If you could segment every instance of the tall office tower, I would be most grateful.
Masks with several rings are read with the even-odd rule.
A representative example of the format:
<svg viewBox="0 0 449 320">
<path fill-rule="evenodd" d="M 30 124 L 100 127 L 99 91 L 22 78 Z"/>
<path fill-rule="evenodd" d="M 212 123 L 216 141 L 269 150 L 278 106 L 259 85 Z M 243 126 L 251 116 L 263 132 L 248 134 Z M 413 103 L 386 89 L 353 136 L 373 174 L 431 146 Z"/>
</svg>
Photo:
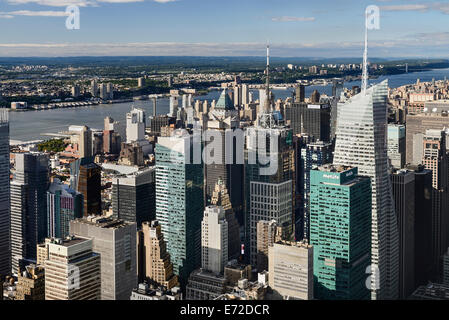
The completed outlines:
<svg viewBox="0 0 449 320">
<path fill-rule="evenodd" d="M 120 175 L 112 177 L 112 203 L 113 217 L 116 219 L 120 219 L 125 221 L 138 223 L 136 224 L 139 229 L 144 221 L 151 221 L 155 219 L 155 167 L 149 167 L 127 175 Z"/>
<path fill-rule="evenodd" d="M 320 93 L 316 90 L 315 89 L 312 93 L 311 98 L 311 103 L 315 104 L 319 104 L 320 102 Z"/>
<path fill-rule="evenodd" d="M 449 235 L 449 189 L 449 170 L 448 166 L 449 162 L 446 143 L 446 135 L 445 131 L 428 129 L 423 138 L 423 157 L 422 162 L 426 169 L 432 170 L 433 199 L 432 207 L 433 209 L 432 234 L 434 238 L 433 241 L 434 263 L 436 267 L 436 274 L 440 273 L 441 257 L 449 245 L 448 237 Z"/>
<path fill-rule="evenodd" d="M 3 275 L 9 274 L 11 270 L 11 253 L 10 230 L 10 221 L 11 217 L 10 212 L 10 182 L 9 141 L 9 124 L 8 111 L 4 109 L 0 109 L 0 274 Z"/>
<path fill-rule="evenodd" d="M 170 99 L 169 112 L 168 116 L 172 117 L 176 117 L 178 109 L 178 96 L 172 96 L 174 95 L 170 96 Z"/>
<path fill-rule="evenodd" d="M 250 254 L 250 262 L 254 267 L 257 263 L 257 222 L 261 220 L 274 220 L 282 227 L 284 239 L 290 239 L 293 234 L 295 185 L 294 166 L 294 153 L 291 129 L 280 126 L 275 126 L 268 128 L 257 126 L 247 129 L 247 143 L 245 159 L 246 163 L 245 176 L 245 197 L 246 201 L 245 220 L 245 231 L 246 237 L 245 252 Z M 265 144 L 265 150 L 257 147 L 270 139 L 270 143 Z M 268 163 L 263 157 L 264 152 L 269 156 Z M 273 146 L 271 151 L 269 145 Z"/>
<path fill-rule="evenodd" d="M 395 208 L 398 222 L 399 236 L 399 299 L 406 299 L 412 294 L 416 287 L 414 282 L 415 276 L 414 264 L 415 260 L 415 218 L 415 176 L 414 172 L 406 170 L 398 170 L 391 174 L 393 197 L 395 201 Z"/>
<path fill-rule="evenodd" d="M 92 97 L 97 97 L 98 95 L 98 85 L 96 80 L 92 80 L 91 83 L 91 93 Z"/>
<path fill-rule="evenodd" d="M 167 251 L 167 246 L 162 231 L 161 226 L 156 219 L 150 222 L 143 222 L 141 230 L 138 231 L 137 243 L 138 251 L 138 271 L 139 283 L 147 281 L 158 286 L 162 286 L 169 290 L 179 285 L 177 276 L 173 272 L 173 264 L 170 260 L 170 255 Z"/>
<path fill-rule="evenodd" d="M 274 220 L 269 221 L 265 220 L 261 220 L 257 222 L 257 268 L 258 272 L 268 271 L 268 248 L 274 244 L 272 243 L 282 240 L 282 231 L 280 227 L 278 227 L 276 221 Z"/>
<path fill-rule="evenodd" d="M 83 198 L 82 194 L 72 189 L 67 185 L 60 182 L 60 180 L 55 178 L 53 182 L 51 183 L 47 192 L 47 237 L 64 238 L 69 235 L 69 224 L 71 220 L 83 217 Z"/>
<path fill-rule="evenodd" d="M 102 213 L 101 190 L 102 189 L 101 182 L 101 167 L 96 164 L 89 158 L 81 159 L 71 164 L 71 174 L 75 176 L 76 184 L 75 182 L 76 187 L 71 187 L 83 195 L 83 212 L 84 216 L 95 215 L 99 215 Z"/>
<path fill-rule="evenodd" d="M 121 137 L 117 130 L 118 130 L 118 123 L 111 118 L 107 116 L 104 120 L 103 141 L 103 152 L 107 154 L 118 154 L 120 151 Z"/>
<path fill-rule="evenodd" d="M 422 163 L 423 151 L 423 138 L 428 129 L 442 130 L 449 127 L 449 117 L 444 113 L 421 113 L 417 114 L 407 114 L 406 121 L 407 121 L 406 136 L 406 163 L 410 163 L 416 165 Z"/>
<path fill-rule="evenodd" d="M 279 294 L 285 299 L 314 300 L 314 295 L 313 275 L 314 251 L 313 247 L 304 242 L 278 242 L 269 247 L 269 284 L 275 293 Z"/>
<path fill-rule="evenodd" d="M 144 110 L 134 108 L 131 112 L 127 113 L 126 118 L 126 131 L 127 143 L 132 143 L 132 142 L 144 140 L 145 138 L 146 118 Z"/>
<path fill-rule="evenodd" d="M 396 169 L 400 169 L 404 167 L 406 154 L 405 126 L 403 125 L 392 124 L 388 124 L 387 149 L 387 154 L 390 161 L 392 167 Z"/>
<path fill-rule="evenodd" d="M 78 145 L 79 158 L 84 158 L 91 157 L 93 149 L 92 144 L 93 139 L 92 138 L 92 131 L 89 127 L 85 126 L 70 126 L 69 131 L 71 131 L 73 134 L 72 141 L 76 142 Z M 75 139 L 74 141 L 73 139 L 74 137 Z"/>
<path fill-rule="evenodd" d="M 415 190 L 414 199 L 415 215 L 414 232 L 415 238 L 414 243 L 415 253 L 414 266 L 415 274 L 414 281 L 415 287 L 421 285 L 426 285 L 433 275 L 432 244 L 433 246 L 432 223 L 432 196 L 433 192 L 432 183 L 432 171 L 425 169 L 423 165 L 416 166 L 407 164 L 406 169 L 413 172 L 415 176 Z"/>
<path fill-rule="evenodd" d="M 76 98 L 79 97 L 80 93 L 80 87 L 78 85 L 74 85 L 73 87 L 72 85 L 71 92 L 72 97 Z"/>
<path fill-rule="evenodd" d="M 93 130 L 92 133 L 92 156 L 95 156 L 103 153 L 103 131 L 101 130 Z"/>
<path fill-rule="evenodd" d="M 34 260 L 36 257 L 36 245 L 44 239 L 47 235 L 47 206 L 46 191 L 48 190 L 49 178 L 49 158 L 47 154 L 33 153 L 20 153 L 15 155 L 16 161 L 16 171 L 14 179 L 11 183 L 11 239 L 12 269 L 13 273 L 17 273 L 18 263 L 19 259 L 29 259 Z"/>
<path fill-rule="evenodd" d="M 358 167 L 359 174 L 370 177 L 372 186 L 372 198 L 371 267 L 372 299 L 394 299 L 398 298 L 399 256 L 399 244 L 397 222 L 392 195 L 391 182 L 389 178 L 386 140 L 387 128 L 387 103 L 388 82 L 384 81 L 366 90 L 366 95 L 362 93 L 354 96 L 338 109 L 337 129 L 336 133 L 337 137 L 334 155 L 334 164 Z"/>
<path fill-rule="evenodd" d="M 222 274 L 224 270 L 224 267 L 228 261 L 228 224 L 226 220 L 224 208 L 214 206 L 209 206 L 205 208 L 201 229 L 201 248 L 202 268 L 217 274 Z"/>
<path fill-rule="evenodd" d="M 225 212 L 225 216 L 228 226 L 228 260 L 239 258 L 241 246 L 240 231 L 240 226 L 235 216 L 227 189 L 222 180 L 220 179 L 217 183 L 213 192 L 211 201 L 211 205 L 221 207 Z"/>
<path fill-rule="evenodd" d="M 45 300 L 45 270 L 43 266 L 39 266 L 34 264 L 28 264 L 30 265 L 19 266 L 17 280 L 15 300 Z"/>
<path fill-rule="evenodd" d="M 242 105 L 242 86 L 240 85 L 234 87 L 234 100 L 233 98 L 234 106 L 237 108 Z"/>
<path fill-rule="evenodd" d="M 295 103 L 288 104 L 285 110 L 286 116 L 286 120 L 290 122 L 290 126 L 293 130 L 293 135 L 306 133 L 314 139 L 326 142 L 330 141 L 331 125 L 331 107 L 329 103 L 315 104 L 308 104 L 303 102 Z"/>
<path fill-rule="evenodd" d="M 333 81 L 332 92 L 332 96 L 338 100 L 340 97 L 340 96 L 344 89 L 344 80 L 342 80 L 334 79 Z"/>
<path fill-rule="evenodd" d="M 303 239 L 310 240 L 310 233 L 309 229 L 310 225 L 309 212 L 310 176 L 310 171 L 315 168 L 328 164 L 332 163 L 333 151 L 333 147 L 332 143 L 328 143 L 320 141 L 308 144 L 301 150 L 301 154 L 303 166 L 303 180 L 304 184 L 302 189 L 303 191 L 303 203 L 304 207 L 303 210 L 304 234 Z"/>
<path fill-rule="evenodd" d="M 338 167 L 329 165 L 311 171 L 310 214 L 310 243 L 314 249 L 314 296 L 319 299 L 332 300 L 348 299 L 353 300 L 370 299 L 370 291 L 366 284 L 367 275 L 366 271 L 370 264 L 371 248 L 371 183 L 368 177 L 358 176 L 358 168 Z"/>
<path fill-rule="evenodd" d="M 80 237 L 92 239 L 92 251 L 100 255 L 101 287 L 101 300 L 129 300 L 130 293 L 137 285 L 137 280 L 136 235 L 137 229 L 135 223 L 127 222 L 110 218 L 98 217 L 92 218 L 90 217 L 86 219 L 78 219 L 70 222 L 70 233 Z"/>
<path fill-rule="evenodd" d="M 300 84 L 296 86 L 295 91 L 295 103 L 301 103 L 305 101 L 305 86 Z"/>
<path fill-rule="evenodd" d="M 205 201 L 206 205 L 210 204 L 211 198 L 215 189 L 216 183 L 221 179 L 229 193 L 231 204 L 237 218 L 242 222 L 243 198 L 242 176 L 244 167 L 243 164 L 238 162 L 237 152 L 242 146 L 238 144 L 238 138 L 229 141 L 229 137 L 235 133 L 238 134 L 239 122 L 238 112 L 234 107 L 231 100 L 224 89 L 215 107 L 209 114 L 210 117 L 207 123 L 207 128 L 214 133 L 219 133 L 221 137 L 221 142 L 211 141 L 210 145 L 214 152 L 206 152 L 204 161 L 207 163 L 204 167 L 205 181 Z M 227 155 L 232 151 L 232 163 L 228 163 Z"/>
<path fill-rule="evenodd" d="M 242 104 L 245 105 L 250 103 L 249 94 L 250 93 L 248 84 L 242 84 L 241 90 L 242 94 Z"/>
<path fill-rule="evenodd" d="M 66 240 L 58 239 L 47 239 L 45 245 L 45 249 L 47 256 L 44 261 L 45 271 L 45 300 L 101 300 L 101 276 L 100 255 L 93 251 L 93 239 L 72 236 Z"/>
<path fill-rule="evenodd" d="M 200 266 L 201 260 L 201 222 L 204 208 L 203 193 L 203 165 L 192 163 L 191 151 L 195 148 L 201 149 L 200 141 L 194 141 L 193 136 L 183 136 L 178 132 L 172 137 L 159 137 L 156 149 L 156 217 L 162 226 L 162 231 L 167 244 L 167 250 L 171 257 L 175 273 L 179 275 L 181 285 L 185 286 L 189 274 L 196 268 Z"/>
</svg>

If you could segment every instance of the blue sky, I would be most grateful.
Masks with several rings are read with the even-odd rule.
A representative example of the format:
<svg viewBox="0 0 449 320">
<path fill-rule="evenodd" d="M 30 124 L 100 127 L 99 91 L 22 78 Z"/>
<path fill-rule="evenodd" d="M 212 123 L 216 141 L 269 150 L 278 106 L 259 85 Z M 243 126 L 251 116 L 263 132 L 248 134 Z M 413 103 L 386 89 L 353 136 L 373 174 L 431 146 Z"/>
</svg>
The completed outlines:
<svg viewBox="0 0 449 320">
<path fill-rule="evenodd" d="M 370 56 L 381 57 L 436 57 L 449 58 L 449 1 L 365 0 L 166 0 L 0 0 L 0 56 L 69 56 L 92 55 L 199 55 L 208 56 L 263 55 L 266 42 L 271 42 L 273 56 L 312 57 L 350 57 L 361 56 L 363 44 L 364 9 L 369 4 L 379 5 L 381 11 L 381 29 L 370 32 Z M 71 4 L 79 5 L 80 11 L 81 29 L 68 31 L 65 26 L 65 7 Z"/>
</svg>

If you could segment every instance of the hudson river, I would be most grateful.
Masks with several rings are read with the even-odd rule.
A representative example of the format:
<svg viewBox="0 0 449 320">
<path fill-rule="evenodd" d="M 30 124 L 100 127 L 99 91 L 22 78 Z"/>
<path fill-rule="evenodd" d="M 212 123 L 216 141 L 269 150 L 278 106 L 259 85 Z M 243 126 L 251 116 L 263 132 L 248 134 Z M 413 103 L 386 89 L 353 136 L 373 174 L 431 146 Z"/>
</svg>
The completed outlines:
<svg viewBox="0 0 449 320">
<path fill-rule="evenodd" d="M 125 121 L 125 116 L 132 106 L 146 110 L 147 117 L 152 115 L 152 100 L 144 100 L 131 103 L 108 104 L 74 108 L 46 110 L 40 111 L 14 112 L 10 112 L 10 139 L 15 140 L 26 141 L 42 139 L 47 139 L 50 137 L 40 136 L 44 133 L 56 133 L 67 130 L 69 125 L 86 125 L 92 128 L 99 129 L 103 129 L 103 121 L 105 117 L 110 116 L 115 120 L 121 122 Z M 419 77 L 421 81 L 442 80 L 446 77 L 449 79 L 449 69 L 437 69 L 430 71 L 404 74 L 400 75 L 386 76 L 382 76 L 375 80 L 370 80 L 370 83 L 377 83 L 385 79 L 389 79 L 389 86 L 393 88 L 408 84 L 415 83 Z M 331 95 L 332 90 L 332 86 L 310 86 L 306 88 L 306 96 L 310 96 L 313 90 L 317 90 L 322 94 L 326 94 Z M 158 99 L 157 114 L 166 114 L 169 110 L 169 98 Z M 276 99 L 280 98 L 284 99 L 292 95 L 293 88 L 286 90 L 273 90 Z M 217 99 L 222 91 L 211 91 L 207 95 L 194 98 L 201 100 L 210 100 Z M 355 85 L 360 85 L 360 81 L 344 83 L 346 87 L 350 88 Z M 258 92 L 253 90 L 253 96 L 254 100 L 258 99 Z"/>
</svg>

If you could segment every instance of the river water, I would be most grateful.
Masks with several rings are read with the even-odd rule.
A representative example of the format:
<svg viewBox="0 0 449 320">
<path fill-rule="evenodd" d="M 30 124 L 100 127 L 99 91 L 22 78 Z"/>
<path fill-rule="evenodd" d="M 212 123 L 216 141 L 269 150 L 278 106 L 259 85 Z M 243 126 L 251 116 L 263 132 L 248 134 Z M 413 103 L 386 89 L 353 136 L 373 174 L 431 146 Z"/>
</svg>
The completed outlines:
<svg viewBox="0 0 449 320">
<path fill-rule="evenodd" d="M 42 139 L 48 139 L 48 137 L 41 135 L 45 133 L 56 133 L 67 130 L 68 126 L 73 125 L 86 125 L 92 128 L 99 129 L 103 129 L 103 121 L 105 117 L 110 116 L 115 120 L 121 122 L 125 121 L 125 116 L 132 106 L 144 109 L 149 117 L 153 112 L 152 100 L 144 100 L 131 103 L 121 103 L 62 109 L 58 109 L 38 111 L 16 112 L 10 112 L 10 139 L 15 140 L 26 141 Z M 389 86 L 393 88 L 408 84 L 415 83 L 419 78 L 421 81 L 442 80 L 449 77 L 449 69 L 437 69 L 431 71 L 411 73 L 391 76 L 382 76 L 375 80 L 371 80 L 370 83 L 377 83 L 386 79 L 389 79 Z M 306 89 L 306 96 L 310 96 L 314 89 L 318 90 L 322 94 L 332 95 L 332 86 L 308 86 Z M 169 110 L 169 98 L 158 99 L 157 114 L 166 114 Z M 285 90 L 273 90 L 276 99 L 280 98 L 284 99 L 291 96 L 293 89 Z M 221 92 L 219 91 L 211 91 L 206 95 L 194 98 L 201 100 L 217 100 Z M 345 83 L 346 87 L 350 88 L 355 85 L 360 85 L 359 81 Z M 254 100 L 258 99 L 258 91 L 254 89 L 253 94 Z"/>
</svg>

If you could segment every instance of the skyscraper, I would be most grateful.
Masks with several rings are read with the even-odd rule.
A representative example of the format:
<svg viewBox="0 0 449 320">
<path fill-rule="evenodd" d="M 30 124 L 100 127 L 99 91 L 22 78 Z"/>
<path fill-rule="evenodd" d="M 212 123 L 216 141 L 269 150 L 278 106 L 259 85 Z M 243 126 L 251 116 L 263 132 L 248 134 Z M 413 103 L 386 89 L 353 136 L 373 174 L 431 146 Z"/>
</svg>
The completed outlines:
<svg viewBox="0 0 449 320">
<path fill-rule="evenodd" d="M 228 261 L 228 224 L 226 220 L 224 208 L 215 206 L 209 206 L 205 208 L 201 230 L 201 252 L 202 268 L 218 274 L 223 273 L 224 267 Z"/>
<path fill-rule="evenodd" d="M 68 185 L 61 183 L 59 179 L 54 179 L 53 183 L 51 183 L 47 192 L 47 237 L 64 238 L 69 235 L 69 224 L 71 220 L 83 217 L 83 198 L 82 194 L 77 192 L 69 187 Z"/>
<path fill-rule="evenodd" d="M 36 259 L 36 245 L 44 240 L 47 235 L 47 203 L 46 192 L 48 188 L 49 180 L 49 160 L 48 155 L 37 153 L 20 153 L 15 155 L 16 161 L 16 170 L 14 179 L 11 184 L 11 239 L 12 261 L 12 271 L 16 274 L 18 267 L 18 261 L 21 259 Z"/>
<path fill-rule="evenodd" d="M 95 215 L 99 215 L 102 213 L 101 192 L 101 167 L 94 163 L 91 158 L 84 158 L 71 163 L 71 174 L 75 179 L 75 183 L 73 188 L 83 195 L 83 212 L 84 216 Z"/>
<path fill-rule="evenodd" d="M 139 283 L 147 281 L 158 286 L 162 286 L 169 290 L 178 285 L 178 277 L 173 272 L 173 264 L 170 259 L 170 255 L 167 251 L 167 245 L 162 232 L 161 226 L 157 220 L 149 222 L 143 222 L 141 230 L 138 231 L 137 248 L 138 246 L 138 269 Z"/>
<path fill-rule="evenodd" d="M 116 219 L 121 219 L 130 222 L 136 222 L 139 229 L 143 221 L 151 221 L 155 219 L 155 167 L 149 167 L 127 175 L 117 175 L 112 178 L 112 201 L 113 217 Z"/>
<path fill-rule="evenodd" d="M 407 170 L 398 170 L 391 174 L 393 197 L 395 201 L 395 208 L 398 221 L 399 239 L 399 298 L 404 300 L 411 295 L 416 287 L 414 282 L 415 278 L 414 261 L 415 263 L 415 197 L 415 173 Z"/>
<path fill-rule="evenodd" d="M 101 300 L 129 300 L 130 293 L 137 285 L 136 231 L 137 232 L 135 223 L 101 217 L 87 217 L 89 218 L 70 221 L 70 233 L 78 237 L 92 239 L 92 251 L 100 255 L 101 291 Z"/>
<path fill-rule="evenodd" d="M 171 257 L 175 273 L 179 275 L 181 285 L 185 285 L 189 275 L 194 269 L 200 266 L 201 256 L 201 222 L 204 208 L 203 203 L 203 164 L 192 164 L 191 157 L 192 146 L 199 147 L 194 143 L 200 143 L 191 136 L 181 136 L 178 131 L 174 137 L 159 137 L 156 149 L 156 217 L 162 226 L 162 231 L 167 244 L 167 250 Z"/>
<path fill-rule="evenodd" d="M 8 111 L 4 109 L 0 109 L 0 274 L 3 275 L 9 274 L 11 270 L 11 253 L 10 230 L 10 182 L 9 141 L 9 124 Z"/>
<path fill-rule="evenodd" d="M 310 225 L 309 214 L 309 205 L 310 183 L 310 171 L 313 169 L 323 165 L 332 163 L 332 157 L 333 147 L 331 143 L 327 143 L 320 141 L 308 144 L 301 150 L 301 154 L 303 166 L 303 179 L 304 185 L 302 189 L 304 191 L 303 195 L 303 199 L 304 209 L 303 207 L 304 217 L 303 219 L 304 223 L 304 234 L 303 239 L 307 239 L 308 242 L 310 238 L 309 229 Z"/>
<path fill-rule="evenodd" d="M 331 126 L 331 107 L 329 103 L 314 103 L 308 104 L 304 102 L 294 102 L 287 106 L 285 111 L 287 123 L 289 122 L 294 134 L 306 133 L 316 140 L 320 140 L 326 142 L 330 142 Z"/>
<path fill-rule="evenodd" d="M 140 109 L 132 109 L 126 116 L 126 142 L 129 143 L 144 140 L 145 136 L 146 116 L 144 110 Z"/>
<path fill-rule="evenodd" d="M 441 130 L 427 129 L 423 139 L 423 157 L 422 162 L 426 169 L 432 170 L 432 183 L 433 187 L 432 208 L 432 227 L 434 263 L 438 274 L 441 269 L 441 257 L 449 245 L 449 182 L 449 159 L 446 144 L 446 132 Z"/>
<path fill-rule="evenodd" d="M 44 262 L 45 270 L 45 300 L 101 300 L 101 283 L 100 258 L 99 254 L 93 252 L 93 240 L 80 237 L 71 237 L 68 239 L 47 239 L 42 246 L 46 254 Z"/>
<path fill-rule="evenodd" d="M 371 177 L 372 193 L 372 240 L 371 265 L 372 299 L 396 299 L 398 295 L 399 257 L 399 245 L 397 223 L 392 195 L 391 183 L 389 178 L 386 140 L 387 128 L 387 99 L 388 83 L 386 80 L 369 89 L 354 96 L 343 105 L 339 106 L 336 135 L 337 135 L 333 164 L 357 167 L 360 175 Z"/>
<path fill-rule="evenodd" d="M 348 299 L 353 300 L 370 299 L 370 289 L 366 284 L 366 270 L 370 263 L 371 247 L 370 243 L 371 217 L 371 186 L 369 177 L 359 177 L 357 168 L 325 166 L 311 172 L 310 213 L 310 243 L 313 247 L 314 267 L 313 271 L 315 280 L 314 289 L 314 296 L 319 299 Z"/>
<path fill-rule="evenodd" d="M 405 125 L 388 124 L 387 153 L 392 167 L 396 169 L 400 169 L 404 167 L 406 154 Z"/>
<path fill-rule="evenodd" d="M 264 220 L 260 220 L 257 224 L 257 268 L 258 272 L 268 271 L 268 248 L 274 244 L 272 243 L 282 240 L 282 228 L 278 227 L 275 220 L 268 221 Z"/>
</svg>

